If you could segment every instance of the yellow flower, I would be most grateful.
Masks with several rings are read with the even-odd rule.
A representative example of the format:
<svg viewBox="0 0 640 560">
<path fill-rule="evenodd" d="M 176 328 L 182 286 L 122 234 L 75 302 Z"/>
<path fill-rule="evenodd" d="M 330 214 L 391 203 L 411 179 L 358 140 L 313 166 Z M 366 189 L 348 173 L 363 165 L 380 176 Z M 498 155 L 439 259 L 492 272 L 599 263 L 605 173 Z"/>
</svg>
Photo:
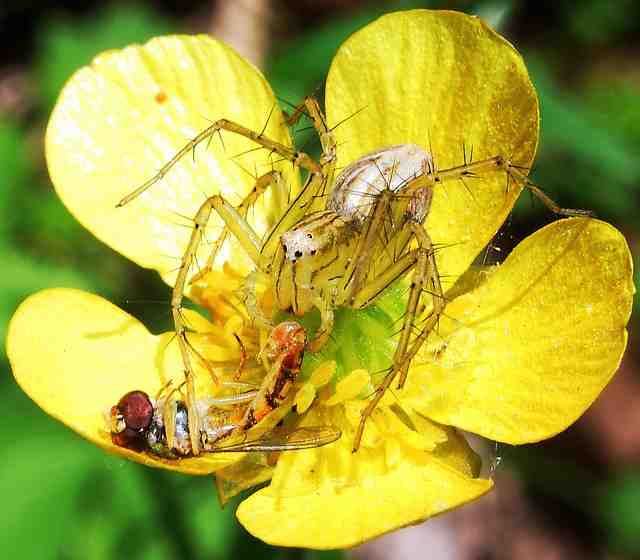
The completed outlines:
<svg viewBox="0 0 640 560">
<path fill-rule="evenodd" d="M 511 210 L 521 190 L 496 172 L 471 185 L 473 195 L 456 183 L 437 189 L 425 227 L 441 249 L 437 255 L 449 302 L 437 332 L 411 370 L 405 390 L 387 394 L 368 424 L 360 451 L 351 454 L 352 437 L 378 361 L 389 353 L 389 339 L 402 291 L 393 289 L 371 310 L 341 313 L 332 343 L 319 354 L 305 356 L 306 377 L 293 400 L 305 426 L 332 424 L 344 430 L 340 440 L 323 448 L 282 453 L 275 467 L 258 464 L 254 473 L 245 464 L 247 457 L 210 454 L 170 463 L 112 445 L 101 413 L 129 390 L 142 389 L 152 394 L 183 371 L 176 344 L 166 346 L 171 333 L 153 337 L 139 322 L 97 296 L 70 290 L 47 290 L 31 297 L 20 306 L 10 325 L 8 352 L 17 382 L 44 410 L 103 448 L 147 464 L 198 474 L 215 472 L 231 490 L 271 478 L 271 483 L 242 502 L 236 515 L 251 533 L 272 544 L 318 548 L 348 547 L 463 504 L 491 489 L 492 481 L 478 478 L 478 461 L 456 427 L 511 444 L 542 440 L 566 428 L 592 403 L 618 367 L 624 348 L 633 292 L 630 254 L 624 238 L 610 225 L 593 219 L 560 219 L 523 241 L 502 265 L 475 275 L 468 268 Z M 178 216 L 192 216 L 207 194 L 220 192 L 234 203 L 252 187 L 252 178 L 229 157 L 254 148 L 248 140 L 229 134 L 188 158 L 138 200 L 117 210 L 114 203 L 150 176 L 206 124 L 205 118 L 227 118 L 264 133 L 288 145 L 290 141 L 277 108 L 266 122 L 276 100 L 261 74 L 227 47 L 207 37 L 176 36 L 104 54 L 73 76 L 62 93 L 46 133 L 47 160 L 54 185 L 69 210 L 95 235 L 142 266 L 155 269 L 171 284 L 176 263 L 166 255 L 181 255 L 189 232 Z M 461 164 L 462 143 L 474 147 L 476 158 L 504 154 L 525 167 L 531 165 L 538 142 L 538 100 L 519 54 L 479 19 L 452 12 L 414 11 L 387 15 L 350 37 L 336 54 L 326 84 L 326 114 L 338 140 L 340 167 L 377 148 L 412 142 L 433 153 L 440 168 Z M 190 313 L 189 322 L 197 332 L 197 348 L 210 360 L 238 360 L 238 351 L 229 334 L 243 322 L 233 314 L 234 282 L 241 282 L 249 267 L 240 249 L 231 241 L 217 263 L 231 258 L 240 279 L 216 272 L 200 281 L 191 295 L 213 311 L 212 322 Z M 267 196 L 251 219 L 263 232 L 281 211 L 283 202 Z M 241 161 L 250 172 L 271 165 L 268 153 L 251 151 Z M 205 374 L 200 376 L 198 391 L 205 394 L 213 389 Z M 253 350 L 259 346 L 256 331 L 243 327 Z M 293 192 L 299 187 L 296 173 L 288 170 L 287 180 Z"/>
</svg>

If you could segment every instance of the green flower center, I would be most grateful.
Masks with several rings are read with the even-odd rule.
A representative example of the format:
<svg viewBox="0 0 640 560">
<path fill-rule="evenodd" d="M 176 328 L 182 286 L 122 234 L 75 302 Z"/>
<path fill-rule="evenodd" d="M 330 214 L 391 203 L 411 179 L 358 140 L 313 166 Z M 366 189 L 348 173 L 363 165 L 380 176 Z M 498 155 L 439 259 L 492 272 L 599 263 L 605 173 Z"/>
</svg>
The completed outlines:
<svg viewBox="0 0 640 560">
<path fill-rule="evenodd" d="M 397 342 L 396 337 L 402 326 L 401 320 L 406 306 L 406 285 L 402 282 L 397 282 L 391 286 L 371 305 L 363 309 L 357 310 L 342 307 L 335 310 L 335 324 L 329 341 L 316 353 L 306 352 L 301 375 L 306 380 L 317 367 L 328 360 L 335 360 L 337 368 L 334 380 L 339 381 L 355 369 L 367 369 L 375 380 L 379 380 L 389 369 Z M 279 313 L 276 322 L 288 319 L 295 320 L 301 323 L 307 331 L 311 340 L 320 326 L 320 316 L 316 310 L 300 318 L 287 313 Z"/>
</svg>

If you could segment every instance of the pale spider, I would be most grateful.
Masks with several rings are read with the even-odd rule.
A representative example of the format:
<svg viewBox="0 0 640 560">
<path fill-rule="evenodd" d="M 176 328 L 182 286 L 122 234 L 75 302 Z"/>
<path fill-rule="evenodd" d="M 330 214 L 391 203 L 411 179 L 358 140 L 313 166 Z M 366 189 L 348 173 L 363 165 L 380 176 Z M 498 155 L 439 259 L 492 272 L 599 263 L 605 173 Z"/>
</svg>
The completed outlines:
<svg viewBox="0 0 640 560">
<path fill-rule="evenodd" d="M 181 158 L 222 130 L 243 136 L 309 172 L 304 186 L 263 240 L 246 220 L 247 211 L 268 188 L 286 189 L 281 174 L 273 170 L 259 177 L 253 189 L 236 208 L 219 195 L 208 197 L 196 214 L 192 233 L 180 265 L 171 300 L 175 328 L 184 362 L 188 401 L 196 402 L 186 325 L 181 313 L 184 289 L 212 211 L 216 212 L 226 226 L 215 244 L 204 271 L 209 270 L 228 233 L 234 235 L 266 282 L 279 309 L 301 316 L 315 308 L 321 313 L 321 326 L 307 347 L 313 353 L 324 345 L 332 332 L 335 309 L 341 306 L 357 309 L 365 308 L 394 281 L 413 271 L 406 308 L 395 352 L 388 371 L 363 410 L 353 445 L 353 452 L 359 448 L 366 421 L 396 377 L 399 389 L 404 385 L 410 363 L 435 327 L 445 306 L 445 300 L 436 263 L 433 243 L 425 227 L 434 188 L 445 181 L 462 179 L 486 172 L 504 171 L 508 177 L 525 185 L 555 213 L 566 215 L 581 215 L 587 212 L 561 208 L 527 179 L 525 170 L 513 164 L 503 154 L 447 169 L 437 170 L 430 155 L 417 145 L 407 144 L 386 147 L 364 156 L 343 169 L 333 182 L 336 159 L 336 143 L 316 100 L 307 97 L 287 121 L 290 126 L 306 112 L 319 136 L 322 152 L 317 162 L 307 154 L 274 141 L 237 123 L 222 118 L 204 129 L 181 149 L 150 179 L 119 202 L 118 206 L 125 205 L 164 177 Z M 327 191 L 325 209 L 315 211 L 313 202 Z M 190 414 L 190 433 L 200 433 L 196 414 Z M 418 313 L 426 308 L 428 313 L 413 336 Z M 268 324 L 255 306 L 247 305 L 257 321 Z M 200 452 L 197 437 L 193 438 L 193 454 Z M 421 301 L 426 293 L 432 307 Z"/>
</svg>

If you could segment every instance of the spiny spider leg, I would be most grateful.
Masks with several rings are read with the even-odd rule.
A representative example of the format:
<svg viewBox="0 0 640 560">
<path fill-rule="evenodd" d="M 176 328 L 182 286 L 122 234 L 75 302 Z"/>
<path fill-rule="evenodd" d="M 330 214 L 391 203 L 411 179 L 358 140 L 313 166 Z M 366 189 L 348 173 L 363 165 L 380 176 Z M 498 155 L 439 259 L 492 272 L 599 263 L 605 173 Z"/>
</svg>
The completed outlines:
<svg viewBox="0 0 640 560">
<path fill-rule="evenodd" d="M 153 177 L 121 201 L 119 205 L 125 204 L 164 177 L 183 156 L 221 129 L 243 136 L 308 172 L 304 185 L 262 240 L 246 219 L 248 209 L 262 193 L 282 178 L 274 172 L 260 177 L 255 190 L 236 208 L 219 195 L 210 197 L 203 203 L 194 219 L 194 228 L 182 260 L 172 298 L 172 310 L 184 363 L 188 406 L 195 407 L 194 378 L 185 325 L 180 313 L 185 285 L 198 248 L 203 240 L 203 232 L 214 210 L 224 223 L 223 235 L 215 243 L 208 267 L 229 232 L 235 237 L 256 266 L 256 270 L 247 280 L 245 290 L 255 289 L 257 277 L 265 281 L 277 308 L 302 316 L 314 309 L 320 310 L 322 325 L 309 345 L 310 350 L 319 350 L 331 336 L 335 308 L 343 306 L 353 308 L 365 307 L 397 278 L 413 270 L 413 278 L 402 328 L 390 370 L 363 412 L 353 447 L 359 447 L 366 421 L 396 378 L 404 385 L 410 363 L 436 326 L 445 304 L 431 240 L 423 225 L 428 215 L 434 189 L 441 183 L 500 172 L 532 192 L 555 213 L 571 216 L 588 214 L 583 211 L 560 208 L 526 177 L 526 173 L 500 154 L 480 161 L 464 160 L 464 165 L 438 170 L 431 155 L 415 144 L 389 146 L 363 156 L 345 167 L 334 181 L 336 143 L 316 101 L 308 97 L 287 122 L 291 124 L 304 114 L 310 116 L 324 151 L 317 162 L 304 153 L 272 140 L 239 124 L 223 119 L 215 122 L 191 140 Z M 432 310 L 416 336 L 412 334 L 419 311 L 425 304 L 423 294 L 432 294 Z M 244 305 L 258 317 L 259 306 L 256 297 Z M 325 187 L 332 187 L 323 209 L 317 208 L 317 200 L 325 196 Z M 260 330 L 269 330 L 271 317 L 265 317 Z M 199 442 L 194 442 L 194 456 L 200 451 Z M 189 425 L 191 433 L 199 433 L 198 427 Z M 418 249 L 411 249 L 412 239 L 417 241 Z M 190 420 L 199 418 L 197 414 L 190 414 Z"/>
<path fill-rule="evenodd" d="M 279 191 L 284 191 L 286 187 L 281 173 L 275 169 L 257 178 L 256 182 L 253 188 L 236 208 L 236 212 L 243 218 L 246 219 L 249 210 L 267 190 L 271 186 L 276 187 Z M 217 255 L 227 238 L 229 230 L 226 226 L 214 243 L 204 267 L 190 279 L 191 284 L 202 278 L 212 270 L 215 259 Z"/>
<path fill-rule="evenodd" d="M 435 251 L 433 243 L 426 230 L 422 225 L 414 227 L 415 234 L 421 247 L 426 248 L 426 256 L 428 263 L 428 273 L 426 276 L 430 285 L 430 290 L 424 287 L 425 282 L 421 282 L 420 291 L 431 294 L 432 298 L 432 307 L 427 320 L 427 325 L 422 327 L 420 333 L 417 338 L 422 337 L 420 344 L 415 350 L 412 349 L 413 353 L 410 358 L 405 346 L 401 360 L 403 361 L 400 371 L 400 378 L 398 381 L 398 389 L 401 389 L 405 384 L 408 373 L 408 367 L 412 358 L 418 351 L 432 330 L 437 324 L 442 313 L 446 305 L 446 300 L 442 286 L 440 276 L 435 258 Z M 408 311 L 413 309 L 413 318 L 407 322 L 405 317 L 405 327 L 410 334 L 417 313 L 413 307 L 409 303 Z M 407 335 L 407 343 L 410 341 Z"/>
<path fill-rule="evenodd" d="M 175 328 L 184 367 L 184 371 L 187 389 L 186 401 L 189 411 L 194 410 L 196 400 L 193 368 L 190 355 L 191 348 L 186 336 L 187 330 L 181 311 L 183 296 L 190 268 L 194 261 L 212 211 L 215 210 L 252 260 L 257 266 L 259 259 L 260 242 L 257 235 L 243 217 L 220 195 L 216 195 L 207 199 L 199 209 L 194 219 L 194 225 L 172 292 L 171 305 Z M 191 443 L 194 455 L 198 455 L 200 451 L 200 443 L 198 435 L 200 433 L 199 418 L 197 414 L 189 414 L 189 426 Z"/>
<path fill-rule="evenodd" d="M 410 223 L 411 231 L 420 247 L 401 256 L 395 263 L 352 298 L 351 307 L 364 307 L 395 279 L 414 268 L 414 277 L 402 329 L 390 371 L 375 391 L 374 397 L 363 410 L 354 441 L 353 450 L 357 450 L 360 444 L 366 421 L 376 407 L 395 378 L 399 375 L 398 388 L 402 388 L 406 381 L 409 365 L 435 327 L 446 304 L 431 240 L 422 224 Z M 442 170 L 428 167 L 423 175 L 409 181 L 403 188 L 403 196 L 416 196 L 447 181 L 458 180 L 487 172 L 503 170 L 507 175 L 527 188 L 553 212 L 563 216 L 578 216 L 593 215 L 588 211 L 561 207 L 528 179 L 527 175 L 503 156 L 499 155 L 475 162 L 466 162 L 462 165 Z M 366 276 L 368 253 L 372 251 L 375 240 L 369 231 L 361 240 L 353 269 L 346 282 L 354 281 L 354 287 L 359 288 Z M 427 282 L 431 284 L 433 307 L 430 314 L 417 337 L 409 341 L 421 295 Z M 381 192 L 375 204 L 369 223 L 370 230 L 378 229 L 383 222 L 375 223 L 377 211 L 386 212 L 390 203 Z"/>
<path fill-rule="evenodd" d="M 565 208 L 561 207 L 528 178 L 521 168 L 502 155 L 497 155 L 492 157 L 442 170 L 434 170 L 424 175 L 424 185 L 431 181 L 436 185 L 445 181 L 456 180 L 475 176 L 482 172 L 499 170 L 503 170 L 507 175 L 531 191 L 549 210 L 558 215 L 569 217 L 582 216 L 593 216 L 593 212 L 588 210 Z"/>
<path fill-rule="evenodd" d="M 299 222 L 312 208 L 314 200 L 321 188 L 325 190 L 326 186 L 332 183 L 337 149 L 336 142 L 331 130 L 328 126 L 318 103 L 314 98 L 306 97 L 302 103 L 296 108 L 292 116 L 286 120 L 287 124 L 295 124 L 304 113 L 309 116 L 320 139 L 322 150 L 319 163 L 321 169 L 320 173 L 308 168 L 310 174 L 303 189 L 291 203 L 278 222 L 271 230 L 264 241 L 262 251 L 263 257 L 263 267 L 271 269 L 266 260 L 273 259 L 275 248 L 280 241 L 280 236 Z M 312 183 L 311 179 L 314 174 L 316 178 Z"/>
<path fill-rule="evenodd" d="M 435 325 L 440 314 L 444 308 L 445 301 L 435 260 L 433 243 L 422 225 L 415 222 L 409 222 L 408 226 L 411 230 L 418 244 L 418 248 L 407 253 L 355 296 L 353 306 L 364 307 L 387 286 L 413 268 L 413 277 L 402 328 L 390 370 L 376 389 L 373 397 L 362 411 L 360 421 L 354 438 L 353 452 L 357 451 L 360 445 L 366 422 L 379 403 L 397 375 L 400 375 L 400 387 L 404 384 L 410 361 L 407 350 L 422 295 L 426 284 L 431 282 L 433 289 L 433 308 L 427 324 L 422 330 L 420 336 L 423 343 Z M 413 355 L 419 351 L 417 347 Z"/>
<path fill-rule="evenodd" d="M 361 288 L 367 277 L 373 255 L 373 250 L 374 246 L 378 240 L 379 231 L 384 225 L 391 202 L 394 196 L 393 191 L 386 189 L 379 194 L 375 201 L 371 215 L 367 221 L 365 232 L 360 238 L 350 265 L 345 274 L 342 285 L 342 290 L 349 290 L 352 294 L 356 294 Z"/>
<path fill-rule="evenodd" d="M 306 99 L 305 103 L 324 144 L 332 152 L 323 154 L 320 165 L 311 159 L 306 153 L 296 151 L 223 118 L 207 128 L 182 148 L 155 176 L 122 200 L 118 206 L 128 203 L 162 178 L 178 160 L 216 132 L 222 129 L 230 131 L 252 139 L 261 146 L 270 149 L 294 164 L 307 170 L 309 174 L 302 190 L 273 229 L 264 245 L 246 219 L 246 212 L 271 185 L 282 187 L 282 178 L 279 172 L 272 171 L 258 178 L 253 190 L 247 195 L 238 208 L 233 207 L 220 194 L 209 197 L 198 210 L 193 220 L 193 229 L 182 260 L 172 293 L 171 305 L 175 328 L 183 361 L 186 387 L 186 403 L 189 410 L 194 411 L 196 399 L 193 367 L 190 354 L 193 350 L 187 338 L 187 328 L 181 313 L 185 287 L 191 267 L 195 262 L 197 251 L 202 242 L 205 229 L 214 210 L 226 225 L 222 234 L 215 244 L 204 271 L 210 266 L 228 233 L 232 233 L 258 269 L 268 273 L 272 264 L 266 260 L 271 251 L 264 251 L 270 240 L 279 241 L 278 232 L 288 228 L 291 221 L 296 222 L 308 211 L 315 195 L 326 182 L 326 176 L 332 174 L 335 157 L 335 143 L 320 113 L 316 100 Z M 189 428 L 193 454 L 199 455 L 201 448 L 197 435 L 201 430 L 198 414 L 190 413 L 189 418 Z"/>
<path fill-rule="evenodd" d="M 192 151 L 201 143 L 210 138 L 216 133 L 221 130 L 229 131 L 254 141 L 258 145 L 271 151 L 299 166 L 308 170 L 312 173 L 321 171 L 320 165 L 304 152 L 299 152 L 283 144 L 227 119 L 219 119 L 203 130 L 186 144 L 151 178 L 145 182 L 139 187 L 119 201 L 116 206 L 120 207 L 125 205 L 137 197 L 160 180 L 187 154 Z"/>
<path fill-rule="evenodd" d="M 292 115 L 285 119 L 286 124 L 290 126 L 298 122 L 302 115 L 307 115 L 311 120 L 320 140 L 323 152 L 320 161 L 335 160 L 336 146 L 336 141 L 332 134 L 332 130 L 328 126 L 322 111 L 317 100 L 311 97 L 306 97 L 303 102 L 296 106 Z"/>
</svg>

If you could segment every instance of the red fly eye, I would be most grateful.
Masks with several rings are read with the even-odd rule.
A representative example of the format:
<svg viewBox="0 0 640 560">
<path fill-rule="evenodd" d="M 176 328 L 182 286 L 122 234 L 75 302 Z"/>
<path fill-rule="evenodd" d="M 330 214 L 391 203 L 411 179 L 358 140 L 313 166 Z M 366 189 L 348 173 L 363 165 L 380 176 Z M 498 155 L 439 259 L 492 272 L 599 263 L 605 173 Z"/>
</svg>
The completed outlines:
<svg viewBox="0 0 640 560">
<path fill-rule="evenodd" d="M 153 406 L 147 394 L 141 391 L 133 391 L 124 395 L 120 400 L 117 407 L 124 420 L 127 428 L 134 430 L 139 430 L 146 429 L 151 423 L 153 416 Z"/>
<path fill-rule="evenodd" d="M 126 428 L 122 433 L 111 433 L 111 437 L 113 444 L 133 451 L 140 452 L 144 451 L 147 447 L 147 443 L 145 437 L 141 432 Z"/>
</svg>

